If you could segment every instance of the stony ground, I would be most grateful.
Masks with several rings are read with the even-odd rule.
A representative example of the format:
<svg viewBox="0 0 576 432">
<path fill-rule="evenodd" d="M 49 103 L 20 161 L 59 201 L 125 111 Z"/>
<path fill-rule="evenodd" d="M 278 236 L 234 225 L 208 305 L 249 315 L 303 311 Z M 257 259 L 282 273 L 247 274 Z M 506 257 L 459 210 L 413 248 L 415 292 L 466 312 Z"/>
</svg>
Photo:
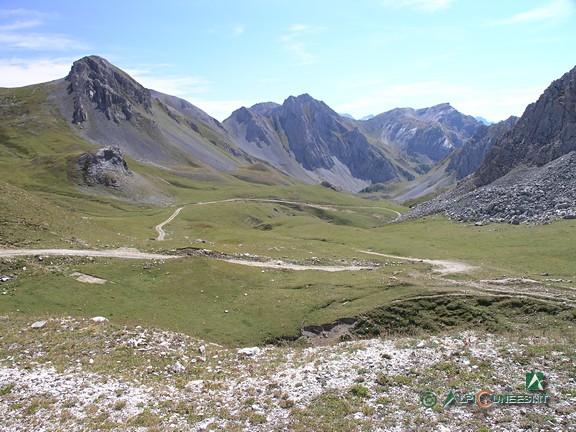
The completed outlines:
<svg viewBox="0 0 576 432">
<path fill-rule="evenodd" d="M 531 430 L 576 431 L 576 369 L 575 332 L 525 331 L 516 334 L 496 335 L 477 332 L 452 332 L 437 336 L 393 337 L 345 342 L 322 346 L 299 346 L 252 348 L 227 348 L 199 341 L 177 333 L 119 326 L 108 321 L 68 318 L 54 318 L 35 323 L 16 316 L 0 317 L 0 421 L 3 431 L 159 430 L 340 431 L 397 431 L 421 429 L 443 431 L 504 431 Z M 467 394 L 486 389 L 495 394 L 525 394 L 526 372 L 541 372 L 546 376 L 548 404 L 501 404 L 483 408 L 473 403 L 441 406 L 449 392 Z M 420 403 L 423 392 L 436 392 L 438 403 L 430 409 Z"/>
<path fill-rule="evenodd" d="M 475 221 L 482 224 L 495 222 L 516 224 L 529 222 L 546 223 L 556 219 L 576 219 L 576 152 L 573 151 L 541 167 L 520 167 L 488 185 L 477 188 L 473 185 L 474 177 L 464 180 L 454 189 L 436 198 L 418 205 L 409 213 L 397 220 L 405 220 L 442 212 L 451 219 L 458 221 Z"/>
</svg>

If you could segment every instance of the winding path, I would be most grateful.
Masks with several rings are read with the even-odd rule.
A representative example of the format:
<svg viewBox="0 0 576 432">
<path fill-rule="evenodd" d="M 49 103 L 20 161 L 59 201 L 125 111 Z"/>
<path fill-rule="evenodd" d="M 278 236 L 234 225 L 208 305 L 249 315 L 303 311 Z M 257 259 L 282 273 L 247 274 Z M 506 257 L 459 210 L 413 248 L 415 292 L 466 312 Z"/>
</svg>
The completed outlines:
<svg viewBox="0 0 576 432">
<path fill-rule="evenodd" d="M 63 249 L 0 249 L 0 258 L 12 258 L 20 256 L 63 256 L 86 257 L 99 257 L 127 259 L 164 260 L 169 259 L 186 258 L 186 255 L 168 255 L 142 252 L 132 248 L 121 248 L 112 250 L 85 250 Z M 224 257 L 220 258 L 213 258 L 213 259 L 234 264 L 256 267 L 282 269 L 299 271 L 308 270 L 312 270 L 329 272 L 371 270 L 374 267 L 364 266 L 324 266 L 302 265 L 287 263 L 278 260 L 274 261 L 254 261 Z"/>
<path fill-rule="evenodd" d="M 352 209 L 378 209 L 388 211 L 394 213 L 399 217 L 403 215 L 395 210 L 384 207 L 375 207 L 335 206 L 315 204 L 276 199 L 243 198 L 232 198 L 223 200 L 199 202 L 191 204 L 189 205 L 208 205 L 224 203 L 239 202 L 256 202 L 273 203 L 291 205 L 296 205 L 330 211 L 341 211 L 338 207 L 342 208 L 343 207 L 350 212 L 353 212 Z M 162 228 L 177 217 L 181 210 L 185 208 L 185 206 L 179 208 L 166 220 L 155 227 L 155 229 L 158 234 L 157 241 L 162 241 L 165 239 L 166 233 Z"/>
<path fill-rule="evenodd" d="M 447 274 L 457 273 L 469 271 L 475 269 L 475 267 L 464 263 L 452 261 L 440 260 L 423 259 L 417 258 L 407 257 L 385 254 L 369 251 L 360 250 L 357 252 L 364 253 L 379 256 L 403 260 L 403 261 L 422 262 L 436 266 L 441 268 L 437 270 L 437 272 L 444 275 Z"/>
<path fill-rule="evenodd" d="M 157 240 L 159 241 L 163 241 L 165 237 L 166 233 L 163 229 L 163 227 L 169 223 L 176 217 L 177 217 L 180 212 L 185 207 L 180 207 L 166 220 L 155 227 L 156 231 L 158 234 Z"/>
<path fill-rule="evenodd" d="M 192 205 L 202 205 L 223 203 L 230 202 L 257 202 L 272 203 L 294 205 L 331 211 L 339 211 L 343 208 L 349 211 L 353 209 L 378 209 L 388 211 L 394 213 L 399 217 L 403 214 L 395 210 L 385 207 L 377 207 L 365 206 L 361 207 L 357 206 L 323 205 L 321 204 L 312 204 L 304 202 L 293 201 L 277 199 L 253 198 L 234 198 L 219 201 L 199 202 Z"/>
<path fill-rule="evenodd" d="M 132 248 L 120 248 L 112 250 L 86 250 L 64 249 L 0 249 L 0 258 L 11 258 L 19 256 L 64 256 L 87 257 L 104 257 L 130 259 L 165 259 L 182 258 L 181 256 L 173 255 L 167 255 L 142 252 Z"/>
<path fill-rule="evenodd" d="M 319 270 L 327 272 L 352 271 L 371 270 L 375 267 L 365 266 L 317 266 L 293 264 L 287 263 L 280 261 L 268 261 L 264 262 L 256 261 L 248 261 L 236 259 L 221 259 L 229 263 L 251 266 L 256 267 L 269 268 L 293 270 L 297 271 L 310 270 Z"/>
</svg>

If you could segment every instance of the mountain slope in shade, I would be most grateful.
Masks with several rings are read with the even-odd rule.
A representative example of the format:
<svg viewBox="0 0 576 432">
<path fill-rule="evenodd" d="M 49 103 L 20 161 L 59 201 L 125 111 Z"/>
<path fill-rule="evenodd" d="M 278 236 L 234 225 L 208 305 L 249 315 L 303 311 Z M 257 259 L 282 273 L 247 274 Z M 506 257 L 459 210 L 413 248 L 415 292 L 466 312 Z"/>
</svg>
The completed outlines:
<svg viewBox="0 0 576 432">
<path fill-rule="evenodd" d="M 518 117 L 511 116 L 508 120 L 488 125 L 481 125 L 477 130 L 473 137 L 468 140 L 461 148 L 456 150 L 450 157 L 450 161 L 447 167 L 447 171 L 456 171 L 456 180 L 460 180 L 476 171 L 483 163 L 486 153 L 493 147 L 494 143 L 503 137 L 505 133 L 511 130 L 518 119 Z"/>
<path fill-rule="evenodd" d="M 458 181 L 471 174 L 481 165 L 487 152 L 497 140 L 513 127 L 517 117 L 510 117 L 508 120 L 487 126 L 480 125 L 473 137 L 466 141 L 462 147 L 455 150 L 443 160 L 439 162 L 429 171 L 404 185 L 400 190 L 390 195 L 384 195 L 383 197 L 393 199 L 401 203 L 434 194 L 441 190 L 445 190 L 454 187 Z"/>
<path fill-rule="evenodd" d="M 62 82 L 62 90 L 59 95 L 62 100 L 62 113 L 70 121 L 74 131 L 96 145 L 118 147 L 126 154 L 137 160 L 166 167 L 182 165 L 194 166 L 205 164 L 220 171 L 230 171 L 249 163 L 251 159 L 235 145 L 232 138 L 221 124 L 191 104 L 181 99 L 144 88 L 127 74 L 104 59 L 96 56 L 89 56 L 74 62 L 69 74 Z"/>
<path fill-rule="evenodd" d="M 290 96 L 282 105 L 259 104 L 251 108 L 240 108 L 224 121 L 225 127 L 233 133 L 239 145 L 252 156 L 267 161 L 289 175 L 293 175 L 305 181 L 326 181 L 344 190 L 357 191 L 369 184 L 394 180 L 399 181 L 413 177 L 413 173 L 388 158 L 384 151 L 369 142 L 367 137 L 361 132 L 354 121 L 342 117 L 322 102 L 314 99 L 306 93 L 297 97 Z"/>
<path fill-rule="evenodd" d="M 559 218 L 576 218 L 576 67 L 550 85 L 535 103 L 529 105 L 520 119 L 515 122 L 513 128 L 502 135 L 495 143 L 476 172 L 462 181 L 455 189 L 415 208 L 407 218 L 442 212 L 454 219 L 467 221 L 520 223 L 530 221 L 544 222 Z"/>
<path fill-rule="evenodd" d="M 481 124 L 473 117 L 462 114 L 446 102 L 429 108 L 418 109 L 406 108 L 398 108 L 378 115 L 366 121 L 360 123 L 362 129 L 366 134 L 389 144 L 413 157 L 425 166 L 431 167 L 448 155 L 455 149 L 462 147 L 466 140 L 472 137 Z"/>
<path fill-rule="evenodd" d="M 546 164 L 571 151 L 576 150 L 576 67 L 550 85 L 536 102 L 529 105 L 514 127 L 513 131 L 497 143 L 487 155 L 483 164 L 475 175 L 475 184 L 479 186 L 487 184 L 506 174 L 519 165 L 540 166 Z"/>
</svg>

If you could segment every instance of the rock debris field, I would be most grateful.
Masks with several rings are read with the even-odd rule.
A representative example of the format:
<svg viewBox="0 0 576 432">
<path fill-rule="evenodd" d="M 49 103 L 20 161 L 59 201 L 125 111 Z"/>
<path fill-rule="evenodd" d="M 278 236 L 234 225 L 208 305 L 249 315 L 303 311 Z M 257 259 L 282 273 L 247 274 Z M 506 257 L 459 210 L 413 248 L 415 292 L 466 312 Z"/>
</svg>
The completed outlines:
<svg viewBox="0 0 576 432">
<path fill-rule="evenodd" d="M 489 334 L 468 331 L 421 337 L 391 337 L 343 342 L 324 346 L 284 346 L 229 348 L 205 342 L 177 333 L 119 326 L 103 317 L 92 319 L 56 318 L 25 322 L 20 318 L 0 317 L 0 324 L 5 330 L 0 337 L 0 418 L 3 431 L 159 430 L 166 431 L 238 430 L 261 431 L 359 430 L 398 431 L 420 429 L 446 431 L 576 430 L 576 385 L 574 335 L 551 335 L 541 332 L 530 336 Z M 457 401 L 445 407 L 443 403 L 450 391 L 459 395 L 474 394 L 484 388 L 494 394 L 536 394 L 525 389 L 526 372 L 541 372 L 545 377 L 544 392 L 548 403 L 494 404 L 487 408 Z M 424 392 L 434 392 L 438 401 L 433 407 L 424 407 L 421 400 Z"/>
</svg>

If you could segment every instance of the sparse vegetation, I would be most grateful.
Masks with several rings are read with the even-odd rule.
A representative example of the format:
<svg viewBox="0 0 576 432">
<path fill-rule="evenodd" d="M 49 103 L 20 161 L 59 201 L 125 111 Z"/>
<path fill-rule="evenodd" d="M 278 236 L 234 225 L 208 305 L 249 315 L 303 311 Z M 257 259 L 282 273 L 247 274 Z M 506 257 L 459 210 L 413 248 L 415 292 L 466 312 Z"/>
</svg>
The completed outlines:
<svg viewBox="0 0 576 432">
<path fill-rule="evenodd" d="M 576 295 L 574 289 L 574 221 L 564 220 L 545 225 L 471 225 L 431 217 L 399 224 L 389 223 L 408 208 L 386 201 L 372 201 L 322 187 L 297 184 L 259 162 L 228 174 L 209 172 L 192 161 L 170 172 L 128 160 L 131 169 L 175 200 L 171 207 L 136 204 L 75 188 L 70 161 L 89 148 L 44 101 L 52 84 L 0 90 L 0 248 L 112 249 L 126 247 L 165 254 L 191 254 L 176 260 L 143 260 L 35 255 L 0 259 L 0 333 L 0 360 L 6 374 L 0 376 L 4 414 L 17 423 L 19 415 L 58 423 L 59 429 L 119 429 L 127 422 L 130 427 L 157 430 L 189 427 L 267 430 L 276 420 L 290 430 L 366 430 L 399 426 L 408 429 L 449 422 L 453 415 L 439 405 L 427 411 L 418 402 L 423 391 L 457 389 L 469 392 L 481 386 L 522 388 L 521 373 L 531 369 L 554 373 L 551 391 L 558 404 L 521 415 L 509 408 L 495 415 L 477 409 L 459 426 L 472 430 L 497 430 L 501 427 L 565 428 L 567 418 L 573 415 L 574 331 Z M 14 375 L 26 379 L 37 374 L 58 386 L 70 379 L 76 386 L 55 396 L 48 387 L 30 396 L 35 380 L 24 386 Z M 368 266 L 373 269 L 338 272 L 285 270 L 281 263 L 320 266 Z M 463 261 L 475 268 L 459 273 L 439 274 L 434 264 L 416 259 Z M 177 206 L 184 209 L 166 228 L 166 240 L 157 242 L 154 227 L 172 214 Z M 273 268 L 248 267 L 219 260 L 223 256 L 246 260 L 277 262 Z M 238 356 L 236 346 L 278 344 L 254 356 Z M 77 273 L 105 279 L 101 286 L 77 281 Z M 221 145 L 204 126 L 194 125 L 194 131 Z M 89 317 L 106 316 L 110 322 L 94 323 Z M 29 325 L 36 320 L 48 321 L 36 330 Z M 301 337 L 303 328 L 318 329 L 307 337 Z M 361 251 L 372 251 L 397 257 L 370 255 Z M 329 325 L 343 319 L 346 326 Z"/>
</svg>

